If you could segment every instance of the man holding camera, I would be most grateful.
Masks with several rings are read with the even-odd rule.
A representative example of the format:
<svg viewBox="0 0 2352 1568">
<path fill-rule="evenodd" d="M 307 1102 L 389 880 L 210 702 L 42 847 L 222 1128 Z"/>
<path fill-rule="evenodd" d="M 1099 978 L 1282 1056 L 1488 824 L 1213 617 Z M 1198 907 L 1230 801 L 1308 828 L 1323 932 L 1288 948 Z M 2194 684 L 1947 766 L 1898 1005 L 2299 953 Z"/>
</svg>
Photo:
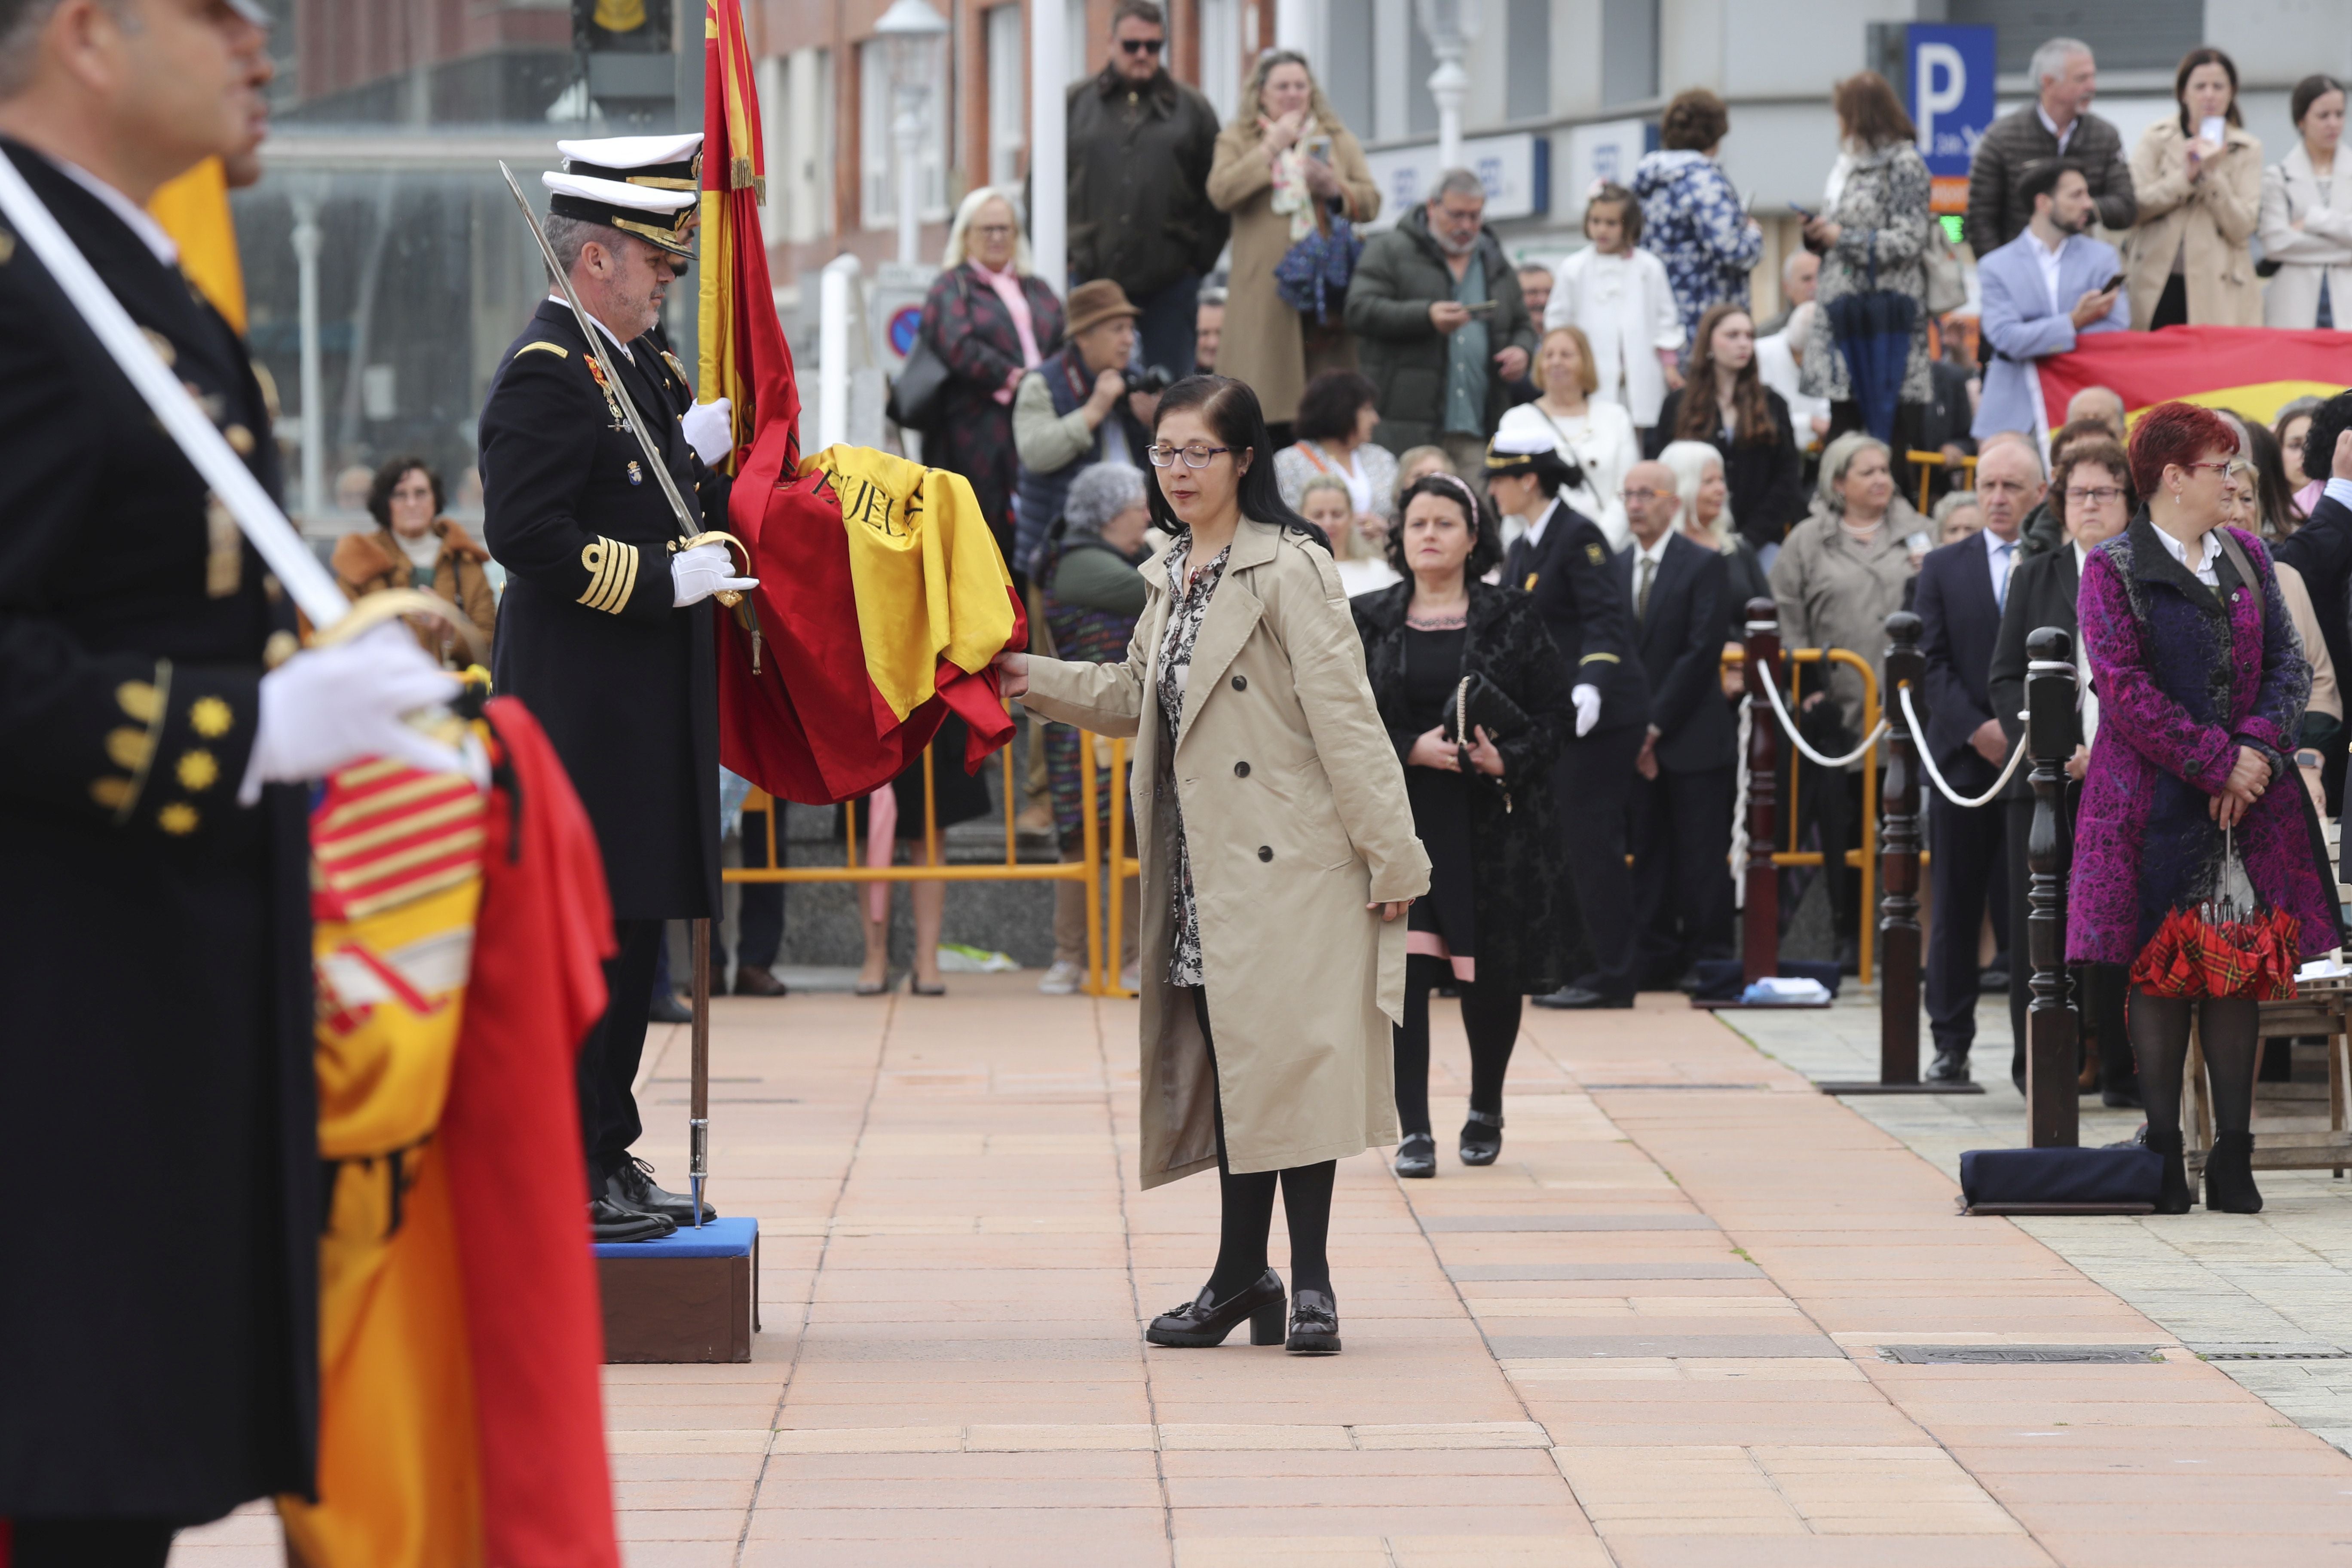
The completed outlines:
<svg viewBox="0 0 2352 1568">
<path fill-rule="evenodd" d="M 1074 288 L 1067 300 L 1067 335 L 1064 348 L 1022 378 L 1015 394 L 1013 423 L 1020 469 L 1016 496 L 1016 529 L 1013 570 L 1026 577 L 1035 572 L 1071 483 L 1084 468 L 1103 461 L 1123 461 L 1143 469 L 1160 392 L 1169 384 L 1165 371 L 1129 372 L 1139 312 L 1117 282 L 1102 279 Z"/>
</svg>

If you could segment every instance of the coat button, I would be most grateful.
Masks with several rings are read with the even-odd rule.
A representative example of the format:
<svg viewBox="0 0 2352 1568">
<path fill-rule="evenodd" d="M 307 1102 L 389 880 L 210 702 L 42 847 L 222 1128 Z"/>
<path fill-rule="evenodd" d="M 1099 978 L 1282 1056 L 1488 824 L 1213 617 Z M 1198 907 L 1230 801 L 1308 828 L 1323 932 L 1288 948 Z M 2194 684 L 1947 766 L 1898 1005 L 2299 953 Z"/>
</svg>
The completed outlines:
<svg viewBox="0 0 2352 1568">
<path fill-rule="evenodd" d="M 1232 679 L 1231 684 L 1233 689 L 1238 691 L 1244 690 L 1248 688 L 1245 677 L 1236 674 Z"/>
<path fill-rule="evenodd" d="M 1250 773 L 1250 764 L 1245 761 L 1236 762 L 1234 772 L 1237 778 L 1247 778 Z"/>
<path fill-rule="evenodd" d="M 1257 856 L 1262 862 L 1270 862 L 1273 858 L 1273 852 L 1270 847 L 1261 846 L 1257 851 Z"/>
</svg>

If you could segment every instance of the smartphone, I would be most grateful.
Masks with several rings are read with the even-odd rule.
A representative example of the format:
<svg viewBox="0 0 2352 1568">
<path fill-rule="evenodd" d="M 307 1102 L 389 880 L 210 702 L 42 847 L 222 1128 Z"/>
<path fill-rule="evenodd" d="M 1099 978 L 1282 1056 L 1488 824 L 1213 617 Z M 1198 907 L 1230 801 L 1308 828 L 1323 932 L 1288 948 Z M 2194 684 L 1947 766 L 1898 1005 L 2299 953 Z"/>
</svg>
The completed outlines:
<svg viewBox="0 0 2352 1568">
<path fill-rule="evenodd" d="M 1791 203 L 1789 209 L 1804 221 L 1811 221 L 1818 216 L 1817 212 Z"/>
<path fill-rule="evenodd" d="M 1328 165 L 1333 162 L 1333 138 L 1328 134 L 1318 134 L 1307 138 L 1303 144 L 1305 154 Z"/>
<path fill-rule="evenodd" d="M 2125 275 L 2119 272 L 2112 277 L 2102 285 L 2099 293 L 2112 292 L 2122 288 L 2126 280 Z"/>
<path fill-rule="evenodd" d="M 1473 316 L 1490 314 L 1496 309 L 1496 301 L 1487 300 L 1465 306 L 1465 309 Z"/>
</svg>

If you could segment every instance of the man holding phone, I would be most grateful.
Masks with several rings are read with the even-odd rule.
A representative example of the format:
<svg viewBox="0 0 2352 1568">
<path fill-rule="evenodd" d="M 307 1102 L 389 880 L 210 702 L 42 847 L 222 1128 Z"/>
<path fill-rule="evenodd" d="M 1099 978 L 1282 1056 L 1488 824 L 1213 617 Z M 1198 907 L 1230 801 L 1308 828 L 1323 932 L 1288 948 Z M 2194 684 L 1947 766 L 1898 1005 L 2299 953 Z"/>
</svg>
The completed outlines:
<svg viewBox="0 0 2352 1568">
<path fill-rule="evenodd" d="M 1981 331 L 1993 353 L 1971 433 L 1979 440 L 1998 431 L 2036 430 L 2032 378 L 2034 360 L 2070 351 L 2083 333 L 2127 330 L 2131 321 L 2118 255 L 2113 247 L 2087 235 L 2097 211 L 2081 164 L 2060 157 L 2029 167 L 2018 184 L 2032 214 L 2024 232 L 1980 260 Z"/>
<path fill-rule="evenodd" d="M 1359 341 L 1363 370 L 1379 390 L 1377 443 L 1398 452 L 1423 444 L 1441 444 L 1464 475 L 1483 475 L 1486 446 L 1509 401 L 1506 384 L 1526 375 L 1538 339 L 1514 268 L 1483 219 L 1486 193 L 1477 174 L 1457 168 L 1444 174 L 1430 199 L 1367 245 L 1349 291 L 1345 321 Z"/>
</svg>

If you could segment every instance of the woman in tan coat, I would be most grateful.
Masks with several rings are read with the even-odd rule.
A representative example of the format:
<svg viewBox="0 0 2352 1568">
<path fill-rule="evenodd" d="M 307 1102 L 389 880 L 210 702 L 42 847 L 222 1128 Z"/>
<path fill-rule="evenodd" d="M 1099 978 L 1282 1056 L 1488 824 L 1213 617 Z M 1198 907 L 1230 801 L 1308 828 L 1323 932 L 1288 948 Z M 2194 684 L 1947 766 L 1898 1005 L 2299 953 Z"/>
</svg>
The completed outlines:
<svg viewBox="0 0 2352 1568">
<path fill-rule="evenodd" d="M 2179 325 L 2262 326 L 2264 308 L 2249 242 L 2258 225 L 2263 178 L 2261 142 L 2240 123 L 2235 64 L 2220 49 L 2200 47 L 2185 57 L 2175 76 L 2179 114 L 2158 121 L 2142 134 L 2130 160 L 2138 216 L 2124 248 L 2134 330 Z"/>
<path fill-rule="evenodd" d="M 416 587 L 433 593 L 458 608 L 477 630 L 475 658 L 449 628 L 436 621 L 412 623 L 424 649 L 455 668 L 477 662 L 488 668 L 497 603 L 484 569 L 490 554 L 454 521 L 440 514 L 445 496 L 439 476 L 419 458 L 401 457 L 384 464 L 374 476 L 367 500 L 368 510 L 380 526 L 376 531 L 347 534 L 338 542 L 330 566 L 346 593 L 356 598 L 382 589 Z"/>
<path fill-rule="evenodd" d="M 1104 734 L 1139 736 L 1131 789 L 1143 882 L 1140 1170 L 1146 1189 L 1214 1166 L 1220 1173 L 1223 1215 L 1218 1262 L 1197 1299 L 1154 1320 L 1146 1339 L 1162 1346 L 1214 1346 L 1247 1318 L 1255 1345 L 1283 1339 L 1285 1283 L 1267 1265 L 1266 1245 L 1278 1180 L 1290 1234 L 1293 1280 L 1287 1348 L 1325 1354 L 1340 1349 L 1326 1246 L 1336 1161 L 1396 1140 L 1391 1036 L 1402 1013 L 1407 904 L 1428 889 L 1431 864 L 1415 835 L 1401 766 L 1368 685 L 1362 651 L 1331 559 L 1279 498 L 1260 405 L 1247 384 L 1221 376 L 1194 376 L 1163 394 L 1155 422 L 1153 519 L 1174 541 L 1141 570 L 1150 594 L 1124 663 L 1088 665 L 1012 653 L 997 658 L 1004 690 L 1044 716 Z"/>
<path fill-rule="evenodd" d="M 1357 140 L 1339 121 L 1298 54 L 1278 50 L 1261 57 L 1234 120 L 1218 138 L 1207 189 L 1212 204 L 1233 216 L 1231 278 L 1217 371 L 1252 385 L 1270 423 L 1291 422 L 1307 380 L 1326 370 L 1356 368 L 1356 349 L 1339 321 L 1339 300 L 1332 300 L 1327 323 L 1309 323 L 1277 294 L 1273 270 L 1290 248 L 1323 217 L 1338 215 L 1360 226 L 1378 216 L 1381 197 Z"/>
</svg>

